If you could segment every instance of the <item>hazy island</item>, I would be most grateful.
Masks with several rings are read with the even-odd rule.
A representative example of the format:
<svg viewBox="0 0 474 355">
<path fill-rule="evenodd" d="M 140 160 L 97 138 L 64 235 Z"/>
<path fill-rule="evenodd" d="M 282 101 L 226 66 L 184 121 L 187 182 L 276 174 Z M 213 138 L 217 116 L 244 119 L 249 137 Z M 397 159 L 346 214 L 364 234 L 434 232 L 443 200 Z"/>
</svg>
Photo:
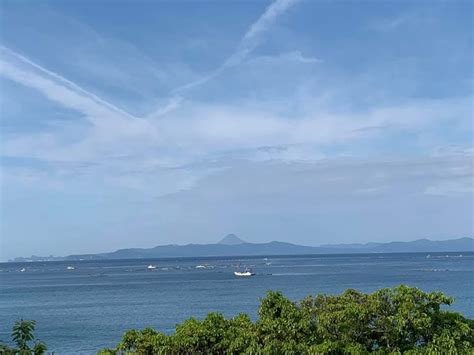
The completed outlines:
<svg viewBox="0 0 474 355">
<path fill-rule="evenodd" d="M 229 234 L 217 243 L 209 244 L 163 245 L 150 248 L 135 248 L 121 249 L 107 253 L 70 255 L 62 257 L 50 256 L 42 256 L 20 257 L 8 261 L 11 262 L 50 261 L 62 261 L 93 260 L 134 259 L 180 257 L 216 257 L 241 256 L 301 255 L 322 254 L 341 254 L 374 253 L 441 252 L 474 252 L 474 239 L 469 237 L 447 240 L 437 241 L 422 239 L 406 242 L 370 243 L 362 244 L 355 243 L 351 244 L 329 244 L 318 246 L 307 246 L 294 244 L 286 242 L 274 241 L 266 243 L 250 243 L 243 240 L 233 234 Z"/>
</svg>

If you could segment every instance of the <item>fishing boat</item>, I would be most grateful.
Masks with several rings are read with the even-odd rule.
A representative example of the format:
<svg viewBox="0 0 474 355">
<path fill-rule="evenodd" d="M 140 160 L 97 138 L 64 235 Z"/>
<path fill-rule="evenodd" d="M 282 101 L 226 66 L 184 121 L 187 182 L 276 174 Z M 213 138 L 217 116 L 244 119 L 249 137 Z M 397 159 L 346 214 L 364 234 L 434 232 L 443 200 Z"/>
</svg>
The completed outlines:
<svg viewBox="0 0 474 355">
<path fill-rule="evenodd" d="M 150 265 L 152 264 L 148 265 L 147 269 L 150 270 L 155 270 L 156 268 L 156 266 L 154 265 Z"/>
<path fill-rule="evenodd" d="M 234 271 L 234 275 L 238 277 L 250 277 L 256 275 L 251 270 L 247 269 L 244 271 Z"/>
</svg>

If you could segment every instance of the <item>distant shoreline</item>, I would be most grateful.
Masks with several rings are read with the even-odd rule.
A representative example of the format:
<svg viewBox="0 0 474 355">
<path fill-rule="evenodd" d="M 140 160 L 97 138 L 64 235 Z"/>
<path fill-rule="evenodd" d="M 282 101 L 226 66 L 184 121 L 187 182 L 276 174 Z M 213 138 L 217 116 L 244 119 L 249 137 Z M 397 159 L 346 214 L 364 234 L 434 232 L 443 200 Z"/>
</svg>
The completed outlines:
<svg viewBox="0 0 474 355">
<path fill-rule="evenodd" d="M 469 251 L 456 250 L 452 251 L 439 251 L 433 252 L 427 251 L 405 252 L 365 252 L 343 253 L 329 253 L 297 254 L 284 254 L 240 255 L 222 255 L 218 256 L 214 255 L 204 256 L 169 256 L 142 258 L 131 258 L 113 259 L 109 258 L 73 259 L 49 260 L 38 260 L 16 261 L 11 260 L 4 262 L 0 262 L 0 265 L 5 264 L 19 264 L 52 263 L 93 262 L 109 262 L 114 261 L 118 262 L 123 261 L 144 261 L 142 262 L 161 260 L 215 260 L 228 259 L 232 260 L 266 258 L 288 258 L 321 257 L 340 257 L 363 256 L 373 256 L 377 255 L 384 256 L 405 254 L 410 255 L 414 255 L 418 254 L 438 258 L 444 258 L 446 253 L 452 254 L 447 257 L 454 258 L 469 256 L 474 256 L 474 251 Z"/>
</svg>

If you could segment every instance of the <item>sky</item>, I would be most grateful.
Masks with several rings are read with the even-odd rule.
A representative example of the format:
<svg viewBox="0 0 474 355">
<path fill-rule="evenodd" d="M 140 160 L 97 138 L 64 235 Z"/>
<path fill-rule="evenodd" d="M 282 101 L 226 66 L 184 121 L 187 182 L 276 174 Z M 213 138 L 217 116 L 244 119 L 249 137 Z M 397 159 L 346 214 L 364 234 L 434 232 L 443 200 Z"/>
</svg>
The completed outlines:
<svg viewBox="0 0 474 355">
<path fill-rule="evenodd" d="M 473 3 L 469 1 L 355 1 L 333 0 L 186 1 L 102 0 L 42 1 L 2 0 L 0 4 L 0 151 L 1 157 L 0 234 L 0 261 L 19 256 L 105 252 L 127 247 L 151 247 L 163 244 L 212 243 L 232 232 L 248 242 L 286 241 L 306 245 L 419 239 L 447 239 L 473 235 L 474 211 Z"/>
</svg>

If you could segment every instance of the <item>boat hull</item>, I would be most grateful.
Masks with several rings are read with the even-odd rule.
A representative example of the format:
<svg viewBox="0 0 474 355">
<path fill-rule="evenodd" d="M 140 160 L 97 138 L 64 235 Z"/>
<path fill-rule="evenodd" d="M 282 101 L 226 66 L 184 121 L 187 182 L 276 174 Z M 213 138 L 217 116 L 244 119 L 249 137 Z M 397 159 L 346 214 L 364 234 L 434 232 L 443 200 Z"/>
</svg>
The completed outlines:
<svg viewBox="0 0 474 355">
<path fill-rule="evenodd" d="M 234 275 L 238 277 L 250 277 L 255 275 L 256 274 L 248 271 L 245 272 L 234 272 Z"/>
</svg>

